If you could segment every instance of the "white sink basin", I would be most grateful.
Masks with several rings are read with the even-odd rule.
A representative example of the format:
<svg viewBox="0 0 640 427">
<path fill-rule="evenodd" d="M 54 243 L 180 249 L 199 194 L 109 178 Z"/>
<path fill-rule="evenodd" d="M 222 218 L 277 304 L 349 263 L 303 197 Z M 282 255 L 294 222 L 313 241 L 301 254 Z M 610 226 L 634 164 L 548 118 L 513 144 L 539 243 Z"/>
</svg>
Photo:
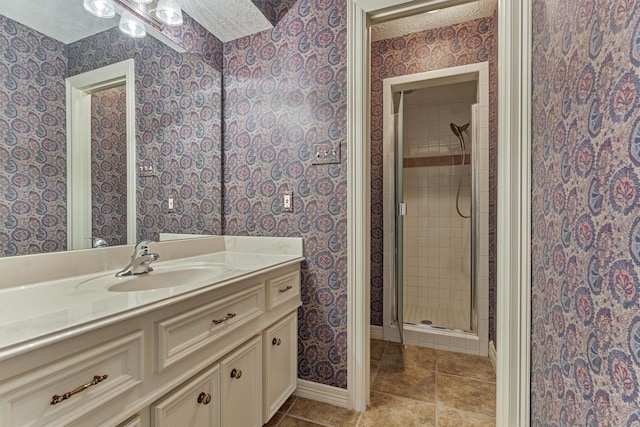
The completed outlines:
<svg viewBox="0 0 640 427">
<path fill-rule="evenodd" d="M 160 266 L 156 266 L 152 272 L 135 275 L 122 277 L 117 277 L 113 274 L 104 275 L 83 281 L 76 286 L 85 288 L 87 287 L 105 289 L 112 292 L 135 292 L 173 287 L 196 283 L 201 283 L 211 279 L 211 283 L 215 282 L 220 276 L 233 270 L 232 267 L 226 264 L 215 264 L 203 263 L 199 264 L 184 264 Z"/>
</svg>

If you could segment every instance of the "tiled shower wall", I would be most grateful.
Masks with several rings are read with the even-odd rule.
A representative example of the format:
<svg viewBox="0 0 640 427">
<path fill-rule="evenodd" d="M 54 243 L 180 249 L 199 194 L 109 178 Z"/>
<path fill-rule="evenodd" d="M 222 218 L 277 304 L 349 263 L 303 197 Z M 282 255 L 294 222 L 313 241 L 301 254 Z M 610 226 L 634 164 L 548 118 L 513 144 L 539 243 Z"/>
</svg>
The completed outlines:
<svg viewBox="0 0 640 427">
<path fill-rule="evenodd" d="M 470 165 L 461 166 L 462 157 L 454 157 L 456 165 L 404 166 L 404 199 L 408 206 L 404 236 L 404 269 L 405 305 L 466 311 L 469 318 L 471 276 L 470 267 L 471 250 L 470 246 L 471 220 L 460 217 L 456 210 L 456 197 L 461 172 L 463 173 L 460 197 L 460 209 L 464 215 L 470 215 Z M 465 124 L 471 120 L 471 104 L 475 103 L 476 93 L 475 82 L 466 84 L 441 86 L 413 92 L 405 97 L 404 143 L 404 158 L 418 159 L 428 157 L 434 160 L 451 160 L 453 155 L 462 155 L 462 150 L 458 139 L 451 130 L 448 123 Z M 465 134 L 466 150 L 466 161 L 470 161 L 471 137 Z M 441 326 L 456 327 L 450 324 L 441 324 L 439 320 L 429 319 Z"/>
<path fill-rule="evenodd" d="M 405 200 L 408 205 L 408 214 L 405 220 L 404 244 L 405 304 L 416 304 L 422 307 L 426 307 L 469 311 L 470 301 L 470 220 L 462 218 L 456 213 L 455 204 L 459 166 L 435 166 L 405 169 Z M 467 171 L 465 178 L 467 184 L 462 186 L 460 209 L 467 215 L 470 210 L 470 196 L 469 175 Z"/>
</svg>

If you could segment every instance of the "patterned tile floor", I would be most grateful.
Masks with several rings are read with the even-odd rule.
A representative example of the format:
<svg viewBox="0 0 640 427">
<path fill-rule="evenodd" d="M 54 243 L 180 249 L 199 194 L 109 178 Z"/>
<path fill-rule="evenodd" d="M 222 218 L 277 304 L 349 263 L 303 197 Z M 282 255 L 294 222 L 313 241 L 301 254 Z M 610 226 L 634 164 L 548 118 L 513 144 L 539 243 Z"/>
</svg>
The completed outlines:
<svg viewBox="0 0 640 427">
<path fill-rule="evenodd" d="M 411 346 L 403 349 L 396 343 L 371 340 L 371 377 L 372 391 L 370 404 L 365 412 L 361 413 L 293 396 L 285 403 L 266 426 L 271 427 L 287 427 L 291 426 L 306 427 L 320 426 L 391 427 L 453 426 L 457 427 L 472 426 L 495 427 L 495 373 L 489 358 Z"/>
</svg>

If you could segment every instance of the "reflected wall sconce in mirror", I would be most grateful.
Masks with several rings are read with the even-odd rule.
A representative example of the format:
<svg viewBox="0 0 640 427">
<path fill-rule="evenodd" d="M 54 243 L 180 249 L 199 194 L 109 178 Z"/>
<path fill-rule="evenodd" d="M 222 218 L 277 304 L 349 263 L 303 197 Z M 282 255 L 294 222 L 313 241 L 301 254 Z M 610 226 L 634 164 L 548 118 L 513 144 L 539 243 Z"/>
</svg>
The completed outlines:
<svg viewBox="0 0 640 427">
<path fill-rule="evenodd" d="M 128 11 L 124 10 L 121 16 L 119 24 L 119 29 L 125 34 L 131 37 L 136 38 L 143 38 L 146 34 L 146 30 L 143 22 Z"/>
<path fill-rule="evenodd" d="M 158 5 L 156 9 L 156 17 L 166 24 L 172 26 L 177 26 L 183 24 L 183 19 L 181 7 L 179 0 L 159 0 Z"/>
<path fill-rule="evenodd" d="M 89 13 L 102 18 L 110 18 L 114 17 L 117 11 L 121 16 L 119 27 L 122 32 L 132 37 L 138 38 L 146 36 L 145 24 L 151 25 L 161 31 L 164 24 L 171 26 L 178 26 L 183 24 L 183 16 L 180 0 L 83 0 L 83 6 Z"/>
<path fill-rule="evenodd" d="M 83 8 L 93 15 L 102 18 L 113 18 L 115 15 L 115 6 L 113 0 L 83 0 Z"/>
</svg>

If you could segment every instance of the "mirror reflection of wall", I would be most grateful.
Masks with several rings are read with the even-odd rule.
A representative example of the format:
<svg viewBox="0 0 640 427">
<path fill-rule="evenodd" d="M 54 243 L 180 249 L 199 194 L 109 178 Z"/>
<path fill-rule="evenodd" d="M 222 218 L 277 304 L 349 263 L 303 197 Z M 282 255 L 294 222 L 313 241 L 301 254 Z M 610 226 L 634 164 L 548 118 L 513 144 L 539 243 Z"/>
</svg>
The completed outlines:
<svg viewBox="0 0 640 427">
<path fill-rule="evenodd" d="M 98 236 L 105 240 L 109 246 L 127 244 L 127 171 L 126 110 L 126 85 L 120 85 L 115 87 L 94 92 L 91 96 L 91 163 L 90 172 L 91 176 L 92 218 L 91 230 L 93 236 Z"/>
<path fill-rule="evenodd" d="M 65 78 L 131 58 L 136 60 L 136 164 L 153 164 L 153 176 L 137 178 L 137 239 L 159 239 L 159 232 L 205 234 L 221 234 L 221 74 L 219 66 L 209 56 L 179 52 L 150 36 L 135 41 L 113 28 L 71 43 L 63 43 L 6 17 L 0 16 L 0 77 L 0 212 L 0 256 L 67 250 L 67 202 Z M 116 235 L 122 221 L 111 214 L 122 209 L 115 206 L 98 206 L 100 201 L 116 204 L 114 181 L 107 184 L 103 180 L 96 188 L 94 209 L 98 212 L 109 211 L 109 217 L 98 218 L 100 233 L 111 234 L 110 245 L 126 242 L 126 233 L 118 240 Z M 113 173 L 95 170 L 94 177 L 112 178 Z M 169 197 L 174 197 L 175 209 L 169 213 L 167 202 Z"/>
</svg>

